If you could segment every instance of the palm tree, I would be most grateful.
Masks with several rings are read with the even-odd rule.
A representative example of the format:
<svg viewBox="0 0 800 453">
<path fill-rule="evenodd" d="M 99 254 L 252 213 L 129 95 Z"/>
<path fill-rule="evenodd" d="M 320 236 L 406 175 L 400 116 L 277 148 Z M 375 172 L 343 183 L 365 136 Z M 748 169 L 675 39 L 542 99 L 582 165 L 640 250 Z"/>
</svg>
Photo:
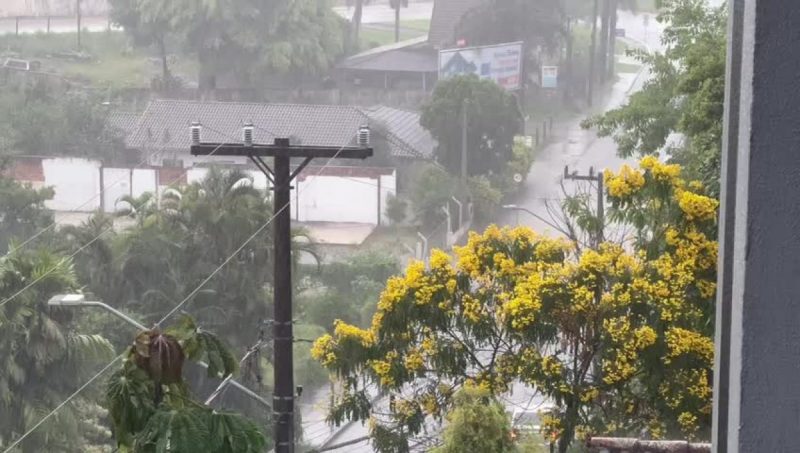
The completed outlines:
<svg viewBox="0 0 800 453">
<path fill-rule="evenodd" d="M 400 7 L 408 7 L 408 0 L 390 0 L 390 5 L 395 11 L 395 42 L 400 42 Z"/>
<path fill-rule="evenodd" d="M 0 308 L 0 449 L 10 444 L 96 372 L 100 363 L 110 360 L 114 353 L 112 345 L 104 338 L 97 335 L 84 335 L 76 333 L 69 312 L 48 308 L 46 301 L 56 293 L 74 292 L 78 286 L 71 261 L 47 251 L 18 251 L 0 259 L 0 300 L 16 294 Z M 97 426 L 97 419 L 104 415 L 88 393 L 78 397 L 74 403 L 63 407 L 58 414 L 22 442 L 20 446 L 23 452 L 58 451 L 85 451 L 93 441 L 85 434 L 89 432 L 102 433 L 104 429 Z M 30 283 L 38 279 L 37 284 L 17 294 Z M 94 426 L 88 431 L 87 424 Z"/>
</svg>

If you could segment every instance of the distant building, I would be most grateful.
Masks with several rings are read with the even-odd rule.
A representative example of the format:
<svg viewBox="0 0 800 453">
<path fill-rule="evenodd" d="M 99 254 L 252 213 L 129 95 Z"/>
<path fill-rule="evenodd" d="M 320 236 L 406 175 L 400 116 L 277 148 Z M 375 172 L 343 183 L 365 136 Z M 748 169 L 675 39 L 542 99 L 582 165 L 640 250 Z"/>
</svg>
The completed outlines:
<svg viewBox="0 0 800 453">
<path fill-rule="evenodd" d="M 484 5 L 489 0 L 435 0 L 428 36 L 413 39 L 375 48 L 347 58 L 337 65 L 337 75 L 342 89 L 360 89 L 365 88 L 389 90 L 416 90 L 427 92 L 433 89 L 438 78 L 438 51 L 443 48 L 453 47 L 458 39 L 455 35 L 456 29 L 463 16 L 473 8 Z"/>
</svg>

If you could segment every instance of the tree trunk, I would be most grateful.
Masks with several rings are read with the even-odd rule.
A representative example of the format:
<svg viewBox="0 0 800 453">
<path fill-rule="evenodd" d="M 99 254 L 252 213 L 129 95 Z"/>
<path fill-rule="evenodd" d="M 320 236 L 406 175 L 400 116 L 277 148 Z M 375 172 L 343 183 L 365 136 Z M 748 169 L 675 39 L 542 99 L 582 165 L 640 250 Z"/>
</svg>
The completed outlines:
<svg viewBox="0 0 800 453">
<path fill-rule="evenodd" d="M 609 56 L 608 75 L 611 80 L 615 75 L 616 49 L 616 41 L 617 39 L 616 34 L 617 20 L 618 0 L 611 0 L 610 23 Z"/>
<path fill-rule="evenodd" d="M 400 40 L 400 10 L 401 4 L 400 0 L 396 0 L 395 11 L 395 42 L 399 42 Z"/>
<path fill-rule="evenodd" d="M 587 100 L 588 105 L 591 106 L 593 102 L 593 93 L 595 78 L 596 45 L 597 31 L 598 4 L 599 0 L 594 0 L 593 7 L 592 23 L 591 40 L 589 56 L 590 60 L 589 65 L 589 70 Z"/>
<path fill-rule="evenodd" d="M 171 78 L 168 65 L 165 37 L 161 36 L 157 40 L 157 44 L 162 66 L 162 82 L 165 84 L 165 88 L 169 83 Z"/>
<path fill-rule="evenodd" d="M 602 82 L 605 82 L 607 77 L 608 54 L 609 32 L 610 0 L 603 0 L 603 5 L 601 19 L 601 28 L 600 37 L 601 37 L 599 53 L 599 61 L 598 68 L 600 68 L 599 77 Z"/>
<path fill-rule="evenodd" d="M 355 5 L 353 16 L 351 21 L 353 28 L 353 47 L 358 48 L 359 44 L 360 32 L 363 10 L 363 4 L 364 0 L 356 0 Z"/>
<path fill-rule="evenodd" d="M 572 396 L 567 403 L 563 429 L 561 436 L 558 440 L 558 453 L 567 453 L 569 447 L 573 440 L 577 423 L 579 407 L 579 403 L 575 400 L 576 396 Z"/>
</svg>

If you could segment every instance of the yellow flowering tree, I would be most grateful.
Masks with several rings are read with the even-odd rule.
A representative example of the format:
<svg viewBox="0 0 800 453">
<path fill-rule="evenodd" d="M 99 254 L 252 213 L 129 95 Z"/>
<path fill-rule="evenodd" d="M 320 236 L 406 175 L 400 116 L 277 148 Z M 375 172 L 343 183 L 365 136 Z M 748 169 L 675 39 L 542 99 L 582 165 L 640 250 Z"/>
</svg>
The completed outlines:
<svg viewBox="0 0 800 453">
<path fill-rule="evenodd" d="M 547 395 L 557 406 L 545 419 L 545 431 L 563 453 L 578 434 L 615 434 L 648 429 L 653 437 L 677 431 L 693 437 L 709 425 L 712 340 L 710 336 L 716 246 L 705 232 L 713 226 L 715 203 L 680 180 L 680 169 L 647 160 L 640 169 L 627 168 L 605 176 L 613 213 L 619 221 L 636 224 L 637 240 L 634 248 L 605 242 L 594 249 L 580 248 L 568 240 L 543 237 L 526 228 L 508 229 L 491 226 L 482 234 L 471 233 L 467 245 L 455 248 L 455 258 L 437 249 L 432 252 L 427 266 L 421 262 L 410 263 L 404 275 L 391 278 L 379 299 L 372 323 L 366 330 L 337 321 L 333 333 L 317 339 L 311 353 L 338 378 L 340 388 L 333 400 L 330 417 L 335 424 L 347 419 L 370 419 L 375 446 L 381 451 L 406 451 L 408 437 L 420 433 L 427 420 L 440 420 L 452 404 L 453 394 L 461 387 L 476 387 L 495 395 L 508 392 L 512 383 L 519 381 Z M 654 210 L 672 223 L 665 226 L 640 221 L 635 211 Z M 369 394 L 389 393 L 389 408 L 372 407 Z"/>
</svg>

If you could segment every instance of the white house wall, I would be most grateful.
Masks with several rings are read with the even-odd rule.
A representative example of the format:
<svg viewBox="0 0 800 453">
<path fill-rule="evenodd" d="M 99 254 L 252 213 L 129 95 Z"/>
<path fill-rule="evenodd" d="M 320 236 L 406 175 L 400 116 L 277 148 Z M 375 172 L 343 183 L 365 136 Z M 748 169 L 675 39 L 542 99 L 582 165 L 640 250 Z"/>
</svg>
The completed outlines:
<svg viewBox="0 0 800 453">
<path fill-rule="evenodd" d="M 115 212 L 118 208 L 117 201 L 122 197 L 131 195 L 131 170 L 127 168 L 102 168 L 103 176 L 103 192 L 104 208 L 105 212 L 110 213 Z"/>
<path fill-rule="evenodd" d="M 293 200 L 296 211 L 295 219 L 302 222 L 331 222 L 377 224 L 379 215 L 378 198 L 378 179 L 362 177 L 315 176 L 309 176 L 297 182 Z M 393 180 L 387 180 L 386 183 L 394 190 Z"/>
<path fill-rule="evenodd" d="M 137 197 L 146 192 L 153 192 L 160 196 L 167 187 L 159 178 L 159 170 L 151 168 L 103 168 L 100 162 L 86 159 L 72 159 L 55 158 L 41 160 L 42 171 L 44 178 L 40 185 L 53 188 L 55 192 L 53 199 L 46 202 L 48 208 L 58 212 L 79 212 L 88 213 L 101 208 L 110 213 L 118 210 L 117 202 L 121 197 L 129 195 Z M 293 219 L 304 222 L 355 223 L 377 225 L 380 216 L 381 224 L 388 225 L 389 221 L 385 213 L 388 200 L 396 191 L 396 173 L 386 175 L 364 176 L 314 175 L 302 176 L 295 180 L 291 198 Z M 186 180 L 189 184 L 202 181 L 208 172 L 207 168 L 186 168 Z M 268 189 L 268 180 L 260 171 L 247 169 L 246 173 L 252 176 L 254 187 L 264 190 Z"/>
<path fill-rule="evenodd" d="M 380 194 L 381 198 L 380 205 L 381 225 L 389 225 L 391 222 L 386 213 L 386 209 L 388 200 L 396 195 L 396 172 L 389 175 L 380 175 L 380 184 L 381 192 Z"/>
<path fill-rule="evenodd" d="M 53 199 L 46 201 L 45 206 L 49 209 L 57 211 L 69 211 L 90 212 L 100 208 L 100 162 L 83 159 L 60 158 L 42 159 L 42 168 L 45 180 L 44 185 L 52 187 L 55 192 Z"/>
</svg>

